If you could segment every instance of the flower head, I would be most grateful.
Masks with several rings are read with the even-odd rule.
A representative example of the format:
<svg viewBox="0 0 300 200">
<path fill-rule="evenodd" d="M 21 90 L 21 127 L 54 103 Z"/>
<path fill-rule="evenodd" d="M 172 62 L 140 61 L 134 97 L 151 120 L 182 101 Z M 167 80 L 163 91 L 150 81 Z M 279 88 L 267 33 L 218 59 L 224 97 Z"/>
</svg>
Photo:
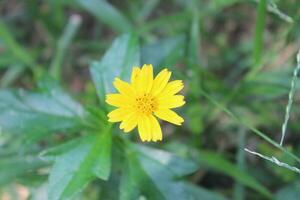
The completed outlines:
<svg viewBox="0 0 300 200">
<path fill-rule="evenodd" d="M 184 97 L 183 95 L 175 95 L 184 88 L 182 80 L 177 80 L 169 82 L 172 73 L 166 69 L 162 70 L 154 79 L 153 74 L 153 69 L 152 65 L 143 65 L 142 69 L 138 67 L 133 67 L 131 78 L 131 82 L 129 83 L 123 81 L 118 78 L 115 78 L 114 85 L 119 93 L 113 94 L 108 94 L 106 97 L 106 102 L 111 105 L 117 107 L 115 110 L 111 111 L 108 115 L 110 122 L 120 122 L 120 129 L 123 129 L 126 133 L 131 131 L 137 126 L 139 134 L 142 141 L 157 141 L 162 140 L 162 133 L 160 125 L 156 117 L 180 126 L 183 122 L 185 120 L 170 109 L 179 107 L 185 104 Z"/>
</svg>

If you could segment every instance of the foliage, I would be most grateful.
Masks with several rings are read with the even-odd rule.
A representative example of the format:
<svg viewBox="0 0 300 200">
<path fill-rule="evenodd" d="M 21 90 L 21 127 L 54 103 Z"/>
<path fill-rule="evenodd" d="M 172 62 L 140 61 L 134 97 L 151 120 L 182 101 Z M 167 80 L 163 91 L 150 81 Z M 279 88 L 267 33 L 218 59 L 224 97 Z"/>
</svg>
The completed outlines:
<svg viewBox="0 0 300 200">
<path fill-rule="evenodd" d="M 29 194 L 26 199 L 123 199 L 181 199 L 221 200 L 230 199 L 298 199 L 300 175 L 258 159 L 244 152 L 244 148 L 256 149 L 265 154 L 274 156 L 294 166 L 299 165 L 299 109 L 296 104 L 292 107 L 291 116 L 284 147 L 278 144 L 285 106 L 288 96 L 292 72 L 295 65 L 294 59 L 299 43 L 299 2 L 294 0 L 282 1 L 236 1 L 232 0 L 200 1 L 188 0 L 165 1 L 151 0 L 147 1 L 63 0 L 41 1 L 13 1 L 5 0 L 0 2 L 0 175 L 0 198 L 7 196 L 25 199 L 17 194 L 22 185 Z M 186 105 L 177 111 L 186 118 L 182 128 L 163 124 L 164 140 L 158 143 L 142 143 L 136 134 L 125 134 L 108 122 L 105 114 L 112 109 L 104 102 L 105 94 L 113 92 L 113 79 L 118 76 L 127 81 L 133 66 L 144 64 L 153 64 L 156 73 L 165 66 L 171 70 L 176 79 L 182 79 L 185 84 Z"/>
</svg>

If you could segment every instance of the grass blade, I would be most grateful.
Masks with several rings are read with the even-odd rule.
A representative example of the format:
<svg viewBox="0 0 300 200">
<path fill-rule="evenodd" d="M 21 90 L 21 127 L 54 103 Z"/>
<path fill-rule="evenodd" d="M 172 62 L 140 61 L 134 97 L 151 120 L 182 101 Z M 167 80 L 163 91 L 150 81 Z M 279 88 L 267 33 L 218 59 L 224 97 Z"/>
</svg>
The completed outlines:
<svg viewBox="0 0 300 200">
<path fill-rule="evenodd" d="M 266 18 L 266 12 L 267 4 L 267 0 L 260 0 L 259 3 L 257 11 L 257 16 L 255 28 L 254 42 L 253 51 L 253 68 L 251 73 L 256 73 L 261 67 L 261 62 L 263 46 L 263 36 Z"/>
<path fill-rule="evenodd" d="M 66 53 L 67 50 L 71 43 L 71 42 L 75 35 L 81 23 L 81 17 L 78 15 L 72 15 L 61 37 L 58 41 L 57 47 L 54 58 L 52 60 L 50 68 L 52 76 L 56 79 L 60 80 L 61 76 L 61 69 L 63 62 L 63 58 Z"/>
</svg>

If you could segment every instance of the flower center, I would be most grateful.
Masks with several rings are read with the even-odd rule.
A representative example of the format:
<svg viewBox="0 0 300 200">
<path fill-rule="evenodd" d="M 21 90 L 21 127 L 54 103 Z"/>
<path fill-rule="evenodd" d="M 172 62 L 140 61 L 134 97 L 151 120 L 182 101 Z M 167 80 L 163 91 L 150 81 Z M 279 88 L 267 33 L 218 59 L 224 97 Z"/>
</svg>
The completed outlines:
<svg viewBox="0 0 300 200">
<path fill-rule="evenodd" d="M 147 93 L 140 96 L 135 99 L 136 103 L 136 109 L 140 112 L 147 115 L 151 114 L 156 110 L 158 105 L 156 100 L 152 95 Z"/>
</svg>

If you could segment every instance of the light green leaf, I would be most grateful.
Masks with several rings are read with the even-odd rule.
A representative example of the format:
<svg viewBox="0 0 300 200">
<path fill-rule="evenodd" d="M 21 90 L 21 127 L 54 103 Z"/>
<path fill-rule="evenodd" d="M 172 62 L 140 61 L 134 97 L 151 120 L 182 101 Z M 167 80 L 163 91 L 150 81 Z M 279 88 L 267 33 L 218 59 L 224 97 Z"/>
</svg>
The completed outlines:
<svg viewBox="0 0 300 200">
<path fill-rule="evenodd" d="M 93 62 L 90 68 L 92 78 L 96 87 L 98 95 L 102 103 L 104 102 L 105 96 L 108 93 L 115 91 L 113 85 L 113 81 L 115 77 L 120 77 L 128 82 L 132 67 L 139 65 L 140 58 L 139 47 L 138 43 L 137 38 L 132 35 L 126 34 L 117 38 L 113 43 L 110 48 L 103 57 L 100 62 Z"/>
<path fill-rule="evenodd" d="M 150 158 L 159 163 L 167 168 L 176 176 L 181 177 L 190 174 L 194 172 L 199 168 L 197 163 L 191 160 L 180 157 L 166 151 L 161 150 L 144 146 L 145 145 L 138 145 L 136 146 L 141 154 L 141 158 L 145 156 Z"/>
<path fill-rule="evenodd" d="M 167 152 L 146 147 L 137 146 L 134 151 L 129 153 L 127 156 L 128 167 L 124 173 L 120 188 L 121 199 L 138 199 L 139 196 L 144 196 L 148 199 L 167 200 L 179 199 L 224 200 L 224 198 L 216 193 L 207 190 L 193 185 L 184 181 L 176 180 L 179 176 L 183 176 L 192 172 L 195 170 L 194 162 L 178 157 Z M 148 153 L 144 152 L 148 151 Z"/>
<path fill-rule="evenodd" d="M 139 196 L 146 196 L 148 200 L 164 199 L 163 196 L 153 181 L 147 174 L 141 165 L 139 160 L 138 159 L 138 154 L 135 152 L 131 152 L 128 154 L 126 154 L 126 161 L 125 166 L 122 177 L 120 187 L 120 200 L 128 200 L 139 199 Z"/>
<path fill-rule="evenodd" d="M 3 132 L 18 134 L 26 134 L 33 138 L 38 138 L 52 132 L 76 130 L 82 126 L 81 122 L 84 117 L 85 112 L 81 106 L 67 95 L 57 88 L 54 88 L 47 92 L 39 93 L 35 93 L 22 90 L 0 90 L 0 125 Z"/>
<path fill-rule="evenodd" d="M 296 183 L 289 185 L 279 190 L 275 195 L 275 200 L 298 200 L 300 195 L 300 182 L 296 182 Z"/>
<path fill-rule="evenodd" d="M 4 158 L 2 157 L 0 161 L 0 185 L 4 185 L 9 183 L 13 181 L 19 176 L 23 175 L 29 172 L 41 167 L 45 165 L 45 163 L 38 159 L 31 156 L 23 156 L 21 157 L 16 157 Z"/>
<path fill-rule="evenodd" d="M 127 32 L 131 30 L 132 26 L 125 16 L 124 16 L 115 8 L 108 2 L 104 0 L 76 0 L 75 2 L 81 7 L 88 11 L 90 13 L 98 20 L 107 24 L 113 28 L 114 29 L 120 32 Z"/>
<path fill-rule="evenodd" d="M 86 137 L 76 140 L 77 145 L 68 151 L 60 155 L 55 157 L 55 163 L 51 171 L 49 179 L 49 187 L 48 196 L 50 200 L 64 199 L 68 199 L 72 197 L 76 194 L 80 192 L 88 183 L 96 177 L 101 178 L 99 179 L 107 180 L 109 176 L 111 167 L 111 132 L 107 130 L 105 133 Z M 73 142 L 72 146 L 75 144 Z"/>
<path fill-rule="evenodd" d="M 152 64 L 156 67 L 163 67 L 163 65 L 172 65 L 176 62 L 177 62 L 178 58 L 182 56 L 184 52 L 184 46 L 185 38 L 182 36 L 176 36 L 178 37 L 167 38 L 160 40 L 156 41 L 155 43 L 144 45 L 141 50 L 141 57 L 142 63 L 148 64 Z"/>
</svg>

